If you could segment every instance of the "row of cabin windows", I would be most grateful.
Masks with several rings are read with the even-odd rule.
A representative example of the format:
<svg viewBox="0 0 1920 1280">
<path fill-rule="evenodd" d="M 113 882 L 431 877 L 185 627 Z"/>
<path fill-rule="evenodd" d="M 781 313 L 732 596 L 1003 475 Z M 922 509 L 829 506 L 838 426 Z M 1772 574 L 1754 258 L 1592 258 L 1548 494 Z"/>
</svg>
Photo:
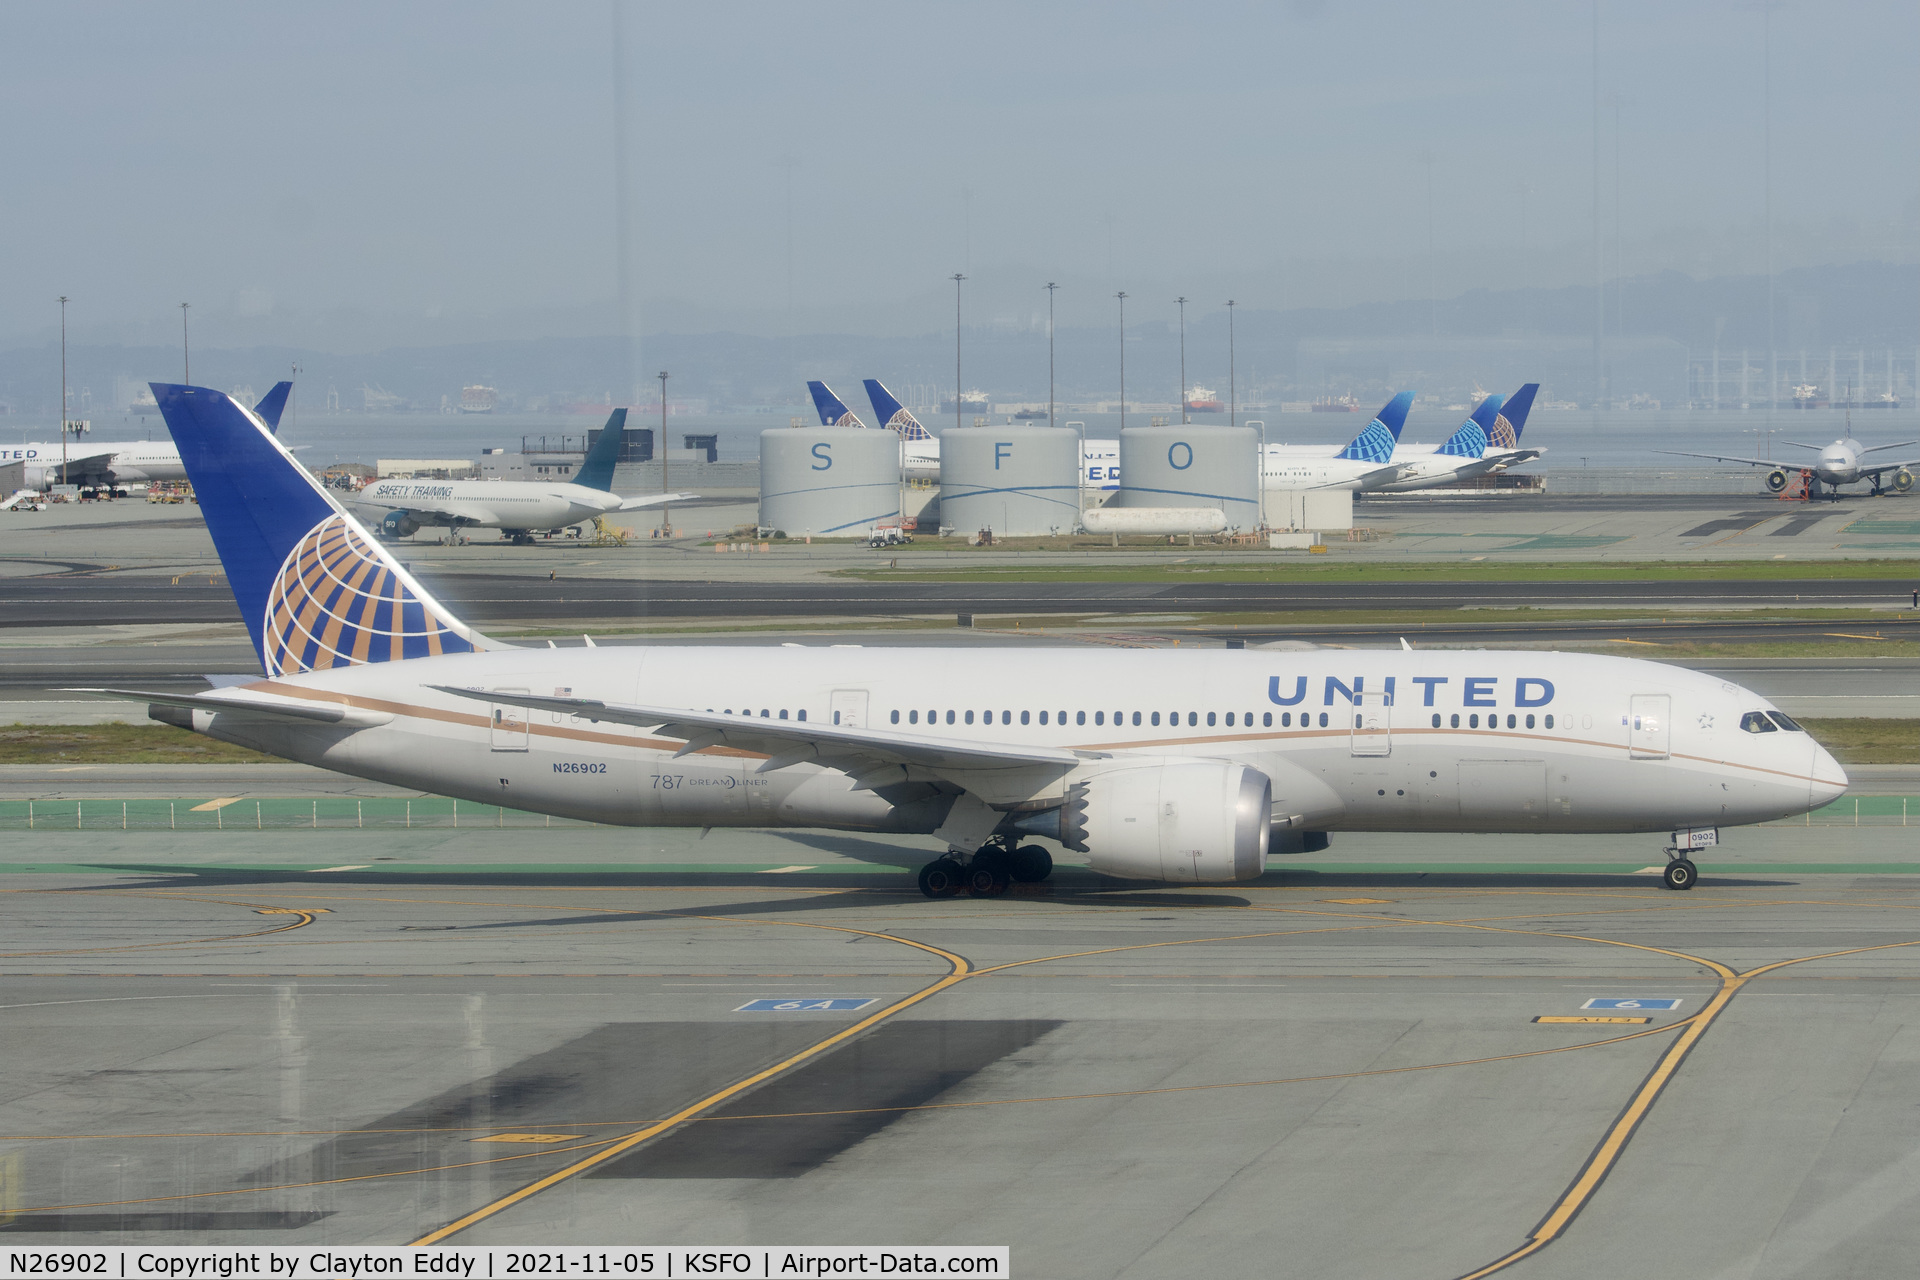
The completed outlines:
<svg viewBox="0 0 1920 1280">
<path fill-rule="evenodd" d="M 1750 712 L 1740 726 L 1750 732 L 1773 731 L 1763 714 Z M 1158 727 L 1162 724 L 1162 713 L 1133 711 L 1130 725 Z M 944 711 L 944 724 L 975 724 L 976 711 Z M 1254 726 L 1254 713 L 1224 713 L 1224 727 Z M 1037 712 L 1039 725 L 1068 725 L 1068 712 Z M 759 718 L 789 719 L 789 709 L 762 709 L 758 713 Z M 1284 712 L 1279 715 L 1280 728 L 1294 728 L 1294 713 Z M 1108 712 L 1098 711 L 1091 713 L 1094 726 L 1106 726 Z M 925 711 L 925 723 L 931 725 L 942 723 L 940 711 Z M 1185 725 L 1198 728 L 1202 713 L 1186 712 Z M 906 723 L 920 725 L 922 713 L 918 709 L 906 712 Z M 1166 713 L 1166 725 L 1179 727 L 1183 712 Z M 1129 712 L 1112 712 L 1113 726 L 1125 726 Z M 1087 726 L 1089 713 L 1081 711 L 1073 713 L 1073 724 Z M 1014 711 L 1000 710 L 998 724 L 1013 724 Z M 1299 728 L 1312 727 L 1313 713 L 1302 712 L 1299 717 Z M 978 712 L 982 725 L 995 723 L 995 711 Z M 1522 717 L 1510 713 L 1506 717 L 1506 728 L 1520 727 Z M 1261 714 L 1261 727 L 1274 727 L 1275 715 L 1271 712 Z M 1021 725 L 1032 724 L 1034 713 L 1024 710 L 1017 713 Z M 1468 728 L 1481 728 L 1481 716 L 1476 713 L 1468 715 Z M 1206 727 L 1217 727 L 1217 712 L 1204 713 Z M 1329 714 L 1325 712 L 1318 713 L 1318 727 L 1329 727 Z M 1451 714 L 1448 727 L 1461 728 L 1461 714 Z M 1499 715 L 1489 714 L 1486 728 L 1499 728 Z M 1536 728 L 1536 716 L 1524 715 L 1524 728 Z M 1442 728 L 1442 715 L 1436 712 L 1431 719 L 1432 728 Z M 1553 714 L 1544 715 L 1544 728 L 1556 727 Z M 901 724 L 900 710 L 890 712 L 890 723 Z M 804 708 L 793 714 L 795 719 L 806 722 L 807 714 Z M 1779 713 L 1772 713 L 1778 721 L 1799 729 Z M 752 708 L 742 708 L 739 715 L 754 716 Z M 730 707 L 723 714 L 736 714 Z M 1761 728 L 1750 723 L 1757 718 Z"/>
<path fill-rule="evenodd" d="M 1000 724 L 1013 725 L 1016 713 L 1021 726 L 1036 722 L 1041 725 L 1056 724 L 1065 727 L 1069 722 L 1069 712 L 998 711 L 986 710 L 978 713 L 980 724 L 994 724 L 996 715 Z M 976 711 L 929 710 L 924 713 L 926 724 L 976 724 Z M 1166 725 L 1179 726 L 1184 713 L 1186 726 L 1199 727 L 1203 713 L 1205 726 L 1216 727 L 1220 722 L 1219 712 L 1166 713 Z M 1108 712 L 1072 712 L 1072 723 L 1081 727 L 1090 723 L 1104 727 L 1108 722 Z M 1224 714 L 1225 727 L 1254 727 L 1254 712 Z M 1162 725 L 1162 712 L 1131 712 L 1131 725 Z M 905 723 L 912 725 L 922 724 L 922 712 L 916 709 L 905 712 Z M 1112 723 L 1115 727 L 1126 725 L 1128 712 L 1112 712 Z M 895 710 L 890 713 L 891 724 L 902 723 L 902 711 Z M 1273 713 L 1263 715 L 1264 726 L 1271 727 L 1274 722 Z M 1326 724 L 1326 717 L 1322 714 L 1321 723 Z M 1302 725 L 1308 723 L 1303 714 Z"/>
<path fill-rule="evenodd" d="M 1506 716 L 1506 728 L 1520 728 L 1520 717 L 1511 713 Z M 1481 728 L 1481 717 L 1477 714 L 1469 714 L 1467 728 Z M 1499 714 L 1489 714 L 1486 718 L 1487 722 L 1486 727 L 1490 729 L 1499 727 Z M 1461 728 L 1462 715 L 1455 713 L 1450 716 L 1449 728 Z M 1524 718 L 1524 727 L 1530 729 L 1536 728 L 1536 716 L 1528 713 Z M 1555 727 L 1555 716 L 1547 713 L 1544 717 L 1544 728 L 1551 729 Z M 1433 728 L 1442 728 L 1442 716 L 1436 712 L 1430 720 Z"/>
<path fill-rule="evenodd" d="M 975 711 L 925 711 L 925 724 L 976 724 Z M 1132 726 L 1161 726 L 1162 712 L 1112 712 L 1113 726 L 1124 726 L 1130 713 Z M 1033 724 L 1035 714 L 1039 725 L 1068 725 L 1068 711 L 1034 713 L 1024 710 L 1017 713 L 1019 725 Z M 1016 713 L 1008 710 L 979 712 L 979 724 L 995 724 L 1012 725 Z M 1184 714 L 1186 727 L 1200 727 L 1202 712 L 1175 712 L 1166 714 L 1167 726 L 1180 726 Z M 1073 725 L 1086 726 L 1091 713 L 1093 726 L 1106 726 L 1108 712 L 1073 712 Z M 1254 713 L 1224 713 L 1224 727 L 1254 727 Z M 922 724 L 922 712 L 916 709 L 905 712 L 905 722 L 910 725 Z M 1294 728 L 1294 712 L 1284 712 L 1279 715 L 1280 728 Z M 1274 727 L 1276 714 L 1267 711 L 1260 716 L 1261 727 Z M 1312 727 L 1313 713 L 1302 712 L 1299 717 L 1299 728 Z M 1216 727 L 1219 722 L 1218 713 L 1206 712 L 1204 722 L 1207 727 Z M 1520 728 L 1521 716 L 1507 714 L 1506 728 Z M 1476 713 L 1468 715 L 1468 728 L 1481 728 L 1481 716 Z M 1487 715 L 1487 728 L 1499 728 L 1498 714 Z M 1319 712 L 1318 727 L 1329 727 L 1329 713 Z M 902 711 L 890 712 L 890 723 L 902 724 Z M 1536 728 L 1536 716 L 1524 715 L 1524 727 Z M 1436 712 L 1431 719 L 1433 728 L 1442 728 L 1442 716 Z M 1453 713 L 1449 727 L 1460 728 L 1462 716 Z M 1543 727 L 1550 729 L 1555 725 L 1554 715 L 1546 714 Z"/>
</svg>

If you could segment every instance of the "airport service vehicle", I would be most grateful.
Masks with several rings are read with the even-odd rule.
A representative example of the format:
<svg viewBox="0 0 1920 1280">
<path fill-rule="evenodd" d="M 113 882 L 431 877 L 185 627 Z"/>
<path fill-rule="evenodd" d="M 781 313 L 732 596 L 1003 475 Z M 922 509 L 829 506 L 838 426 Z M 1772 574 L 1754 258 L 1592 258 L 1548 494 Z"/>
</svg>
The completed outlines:
<svg viewBox="0 0 1920 1280">
<path fill-rule="evenodd" d="M 71 484 L 86 490 L 108 490 L 124 492 L 126 486 L 135 483 L 180 481 L 186 479 L 176 444 L 169 442 L 97 442 L 76 440 L 67 442 L 64 452 L 60 443 L 33 442 L 10 446 L 0 445 L 0 464 L 24 462 L 26 488 L 44 492 L 59 484 Z M 270 431 L 276 431 L 293 384 L 289 381 L 280 381 L 256 405 L 253 413 L 264 421 Z"/>
<path fill-rule="evenodd" d="M 1414 397 L 1413 391 L 1397 394 L 1347 446 L 1330 456 L 1289 446 L 1268 446 L 1262 468 L 1262 483 L 1266 489 L 1334 489 L 1363 490 L 1383 485 L 1405 477 L 1407 468 L 1391 460 Z"/>
<path fill-rule="evenodd" d="M 1665 884 L 1689 889 L 1698 873 L 1687 853 L 1714 844 L 1719 827 L 1795 816 L 1840 796 L 1848 782 L 1832 757 L 1762 697 L 1720 678 L 1629 658 L 1532 652 L 1128 650 L 659 647 L 516 650 L 481 635 L 442 607 L 241 405 L 209 388 L 155 384 L 266 675 L 194 695 L 94 689 L 147 702 L 153 719 L 359 777 L 536 812 L 628 825 L 810 828 L 932 835 L 948 850 L 920 870 L 923 892 L 992 894 L 1051 873 L 1051 845 L 1085 856 L 1096 873 L 1185 884 L 1258 878 L 1272 853 L 1323 849 L 1332 831 L 1573 833 L 1672 832 Z"/>
<path fill-rule="evenodd" d="M 1817 497 L 1820 483 L 1827 485 L 1832 498 L 1837 501 L 1839 487 L 1867 479 L 1870 483 L 1870 495 L 1883 493 L 1883 474 L 1893 472 L 1887 482 L 1894 491 L 1905 493 L 1914 487 L 1913 467 L 1920 466 L 1920 458 L 1897 462 L 1867 464 L 1866 456 L 1873 453 L 1920 445 L 1920 440 L 1867 447 L 1848 435 L 1825 446 L 1789 441 L 1782 442 L 1793 447 L 1816 450 L 1817 458 L 1804 466 L 1773 460 L 1664 450 L 1656 451 L 1666 454 L 1741 463 L 1772 468 L 1765 479 L 1769 489 L 1777 493 L 1786 490 L 1794 474 L 1803 471 L 1810 475 L 1809 497 Z"/>
<path fill-rule="evenodd" d="M 1544 450 L 1520 449 L 1519 440 L 1539 387 L 1536 382 L 1523 385 L 1510 400 L 1491 394 L 1448 439 L 1436 448 L 1403 443 L 1396 449 L 1392 460 L 1406 469 L 1401 478 L 1367 488 L 1374 492 L 1400 492 L 1431 488 L 1459 480 L 1503 471 L 1511 466 L 1540 457 Z"/>
<path fill-rule="evenodd" d="M 697 497 L 692 494 L 658 494 L 626 499 L 611 493 L 613 473 L 623 439 L 627 409 L 617 407 L 570 481 L 535 481 L 391 479 L 376 481 L 345 499 L 358 518 L 386 538 L 407 538 L 423 527 L 496 528 L 515 544 L 532 544 L 534 532 L 560 529 L 607 515 L 650 508 Z"/>
</svg>

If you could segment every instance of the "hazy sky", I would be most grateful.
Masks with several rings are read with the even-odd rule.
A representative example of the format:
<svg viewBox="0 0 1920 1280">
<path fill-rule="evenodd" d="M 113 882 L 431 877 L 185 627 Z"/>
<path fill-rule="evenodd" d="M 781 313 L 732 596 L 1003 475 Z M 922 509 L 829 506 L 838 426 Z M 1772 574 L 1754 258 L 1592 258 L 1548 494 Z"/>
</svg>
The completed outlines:
<svg viewBox="0 0 1920 1280">
<path fill-rule="evenodd" d="M 4 4 L 0 10 L 0 99 L 6 114 L 0 342 L 44 339 L 66 292 L 79 338 L 148 342 L 176 332 L 183 299 L 206 342 L 289 341 L 334 346 L 617 331 L 615 54 L 625 68 L 634 284 L 643 330 L 922 332 L 950 324 L 953 271 L 968 272 L 972 319 L 1022 321 L 1044 311 L 1044 281 L 1061 280 L 1061 323 L 1099 323 L 1124 287 L 1131 318 L 1171 317 L 1173 296 L 1283 308 L 1592 279 L 1593 6 L 1556 0 L 1454 4 L 637 4 L 511 4 Z M 1700 275 L 1764 271 L 1763 4 L 1599 0 L 1603 218 L 1609 274 L 1673 268 Z M 1773 6 L 1772 157 L 1778 266 L 1920 254 L 1920 7 L 1893 1 Z"/>
</svg>

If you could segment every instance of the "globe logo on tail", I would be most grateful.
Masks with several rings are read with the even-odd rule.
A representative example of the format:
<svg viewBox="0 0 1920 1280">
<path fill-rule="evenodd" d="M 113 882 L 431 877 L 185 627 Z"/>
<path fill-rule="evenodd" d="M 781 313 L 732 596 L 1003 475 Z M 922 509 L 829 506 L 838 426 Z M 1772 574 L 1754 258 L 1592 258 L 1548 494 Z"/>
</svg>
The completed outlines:
<svg viewBox="0 0 1920 1280">
<path fill-rule="evenodd" d="M 1490 441 L 1494 447 L 1509 450 L 1517 449 L 1517 435 L 1512 425 L 1504 414 L 1496 415 Z"/>
<path fill-rule="evenodd" d="M 477 647 L 430 601 L 414 591 L 396 567 L 347 519 L 335 513 L 314 527 L 290 550 L 267 597 L 263 654 L 269 676 L 418 657 L 475 651 Z"/>
<path fill-rule="evenodd" d="M 1339 456 L 1348 459 L 1376 463 L 1386 463 L 1393 453 L 1395 446 L 1394 436 L 1385 425 L 1376 418 Z"/>
</svg>

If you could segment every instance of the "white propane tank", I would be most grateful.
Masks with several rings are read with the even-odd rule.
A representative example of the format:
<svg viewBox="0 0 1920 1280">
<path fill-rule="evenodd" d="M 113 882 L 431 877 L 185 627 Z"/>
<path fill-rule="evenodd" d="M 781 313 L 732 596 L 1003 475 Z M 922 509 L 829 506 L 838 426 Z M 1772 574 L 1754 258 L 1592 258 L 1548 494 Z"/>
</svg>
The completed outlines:
<svg viewBox="0 0 1920 1280">
<path fill-rule="evenodd" d="M 1143 507 L 1125 508 L 1108 505 L 1083 512 L 1082 523 L 1087 532 L 1095 534 L 1209 534 L 1222 532 L 1228 527 L 1225 512 L 1218 508 Z"/>
</svg>

